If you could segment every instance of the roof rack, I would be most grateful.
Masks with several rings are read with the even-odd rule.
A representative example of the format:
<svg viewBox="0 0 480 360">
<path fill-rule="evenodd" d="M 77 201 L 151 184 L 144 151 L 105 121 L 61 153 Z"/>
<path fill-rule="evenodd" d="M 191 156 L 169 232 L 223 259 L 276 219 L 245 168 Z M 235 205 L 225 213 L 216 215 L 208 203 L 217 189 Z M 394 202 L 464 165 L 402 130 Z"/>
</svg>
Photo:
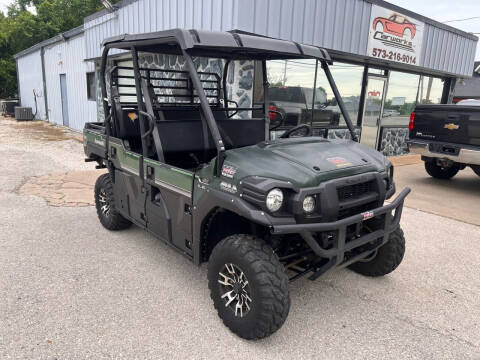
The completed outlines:
<svg viewBox="0 0 480 360">
<path fill-rule="evenodd" d="M 291 41 L 276 39 L 238 31 L 225 32 L 197 30 L 174 29 L 162 31 L 130 35 L 126 34 L 112 37 L 105 40 L 102 45 L 108 48 L 130 50 L 131 46 L 135 46 L 138 51 L 159 52 L 170 54 L 181 55 L 183 51 L 187 51 L 193 56 L 204 56 L 231 59 L 241 59 L 245 58 L 261 60 L 284 59 L 297 59 L 312 58 L 321 60 L 331 63 L 331 58 L 325 49 L 313 46 L 301 44 Z"/>
</svg>

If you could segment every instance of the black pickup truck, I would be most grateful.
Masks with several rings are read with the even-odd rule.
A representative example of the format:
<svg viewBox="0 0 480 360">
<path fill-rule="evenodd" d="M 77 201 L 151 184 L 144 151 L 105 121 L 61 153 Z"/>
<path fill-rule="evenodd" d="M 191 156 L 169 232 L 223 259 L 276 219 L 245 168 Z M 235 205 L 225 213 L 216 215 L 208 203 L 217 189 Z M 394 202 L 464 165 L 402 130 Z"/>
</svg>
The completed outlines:
<svg viewBox="0 0 480 360">
<path fill-rule="evenodd" d="M 470 166 L 476 174 L 480 176 L 480 102 L 475 100 L 465 100 L 455 104 L 429 105 L 418 105 L 411 114 L 409 126 L 410 134 L 409 146 L 410 152 L 422 155 L 422 159 L 425 163 L 425 169 L 430 176 L 441 179 L 449 179 L 456 175 L 458 171 Z"/>
</svg>

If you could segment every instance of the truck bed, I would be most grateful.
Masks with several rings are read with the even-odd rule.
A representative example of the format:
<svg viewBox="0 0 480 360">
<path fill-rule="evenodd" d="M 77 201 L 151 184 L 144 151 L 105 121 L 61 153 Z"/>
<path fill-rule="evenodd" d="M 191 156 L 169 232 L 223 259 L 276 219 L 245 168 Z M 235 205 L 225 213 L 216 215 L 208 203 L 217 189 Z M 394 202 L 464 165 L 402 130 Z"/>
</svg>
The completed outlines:
<svg viewBox="0 0 480 360">
<path fill-rule="evenodd" d="M 434 142 L 443 142 L 447 143 L 471 146 L 480 146 L 480 106 L 471 106 L 447 104 L 443 105 L 418 105 L 415 109 L 414 127 L 410 132 L 410 140 L 419 139 Z"/>
</svg>

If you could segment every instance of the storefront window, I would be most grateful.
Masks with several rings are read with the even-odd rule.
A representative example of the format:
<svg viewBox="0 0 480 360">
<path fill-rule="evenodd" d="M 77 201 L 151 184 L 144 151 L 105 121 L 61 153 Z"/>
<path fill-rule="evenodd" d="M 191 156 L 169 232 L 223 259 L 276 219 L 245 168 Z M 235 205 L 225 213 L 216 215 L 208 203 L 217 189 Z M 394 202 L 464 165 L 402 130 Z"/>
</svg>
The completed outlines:
<svg viewBox="0 0 480 360">
<path fill-rule="evenodd" d="M 421 104 L 440 104 L 442 96 L 444 84 L 444 80 L 443 79 L 425 76 L 423 76 L 420 82 L 419 93 L 419 97 Z"/>
<path fill-rule="evenodd" d="M 291 127 L 301 123 L 310 123 L 315 127 L 332 127 L 345 126 L 345 121 L 320 63 L 317 72 L 317 80 L 315 85 L 315 60 L 300 59 L 302 60 L 272 61 L 267 61 L 267 76 L 270 84 L 269 99 L 274 107 L 286 111 L 285 127 Z M 340 63 L 335 63 L 330 69 L 352 121 L 356 123 L 360 103 L 361 85 L 363 73 L 363 66 Z"/>
<path fill-rule="evenodd" d="M 389 80 L 387 94 L 385 101 L 382 119 L 382 125 L 385 126 L 397 125 L 408 126 L 410 113 L 412 112 L 416 104 L 418 90 L 420 77 L 419 75 L 391 71 Z"/>
</svg>

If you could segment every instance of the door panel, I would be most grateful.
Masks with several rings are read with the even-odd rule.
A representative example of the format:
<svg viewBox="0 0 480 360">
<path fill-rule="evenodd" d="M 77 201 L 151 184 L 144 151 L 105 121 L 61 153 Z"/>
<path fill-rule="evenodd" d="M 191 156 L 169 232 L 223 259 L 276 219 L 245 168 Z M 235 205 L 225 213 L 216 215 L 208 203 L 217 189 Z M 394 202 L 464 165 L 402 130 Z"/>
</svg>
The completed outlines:
<svg viewBox="0 0 480 360">
<path fill-rule="evenodd" d="M 365 145 L 377 149 L 377 138 L 383 105 L 385 84 L 386 79 L 368 76 L 367 93 L 366 93 L 364 110 L 360 142 Z"/>
<path fill-rule="evenodd" d="M 143 185 L 141 179 L 138 175 L 118 170 L 115 170 L 115 177 L 114 190 L 116 202 L 116 207 L 121 213 L 143 225 L 145 225 L 145 191 L 142 191 Z"/>
<path fill-rule="evenodd" d="M 147 228 L 161 238 L 170 242 L 178 248 L 189 254 L 192 254 L 191 245 L 192 234 L 191 231 L 191 209 L 193 178 L 194 174 L 151 159 L 146 159 L 144 164 L 145 170 L 144 170 L 148 186 L 148 194 L 146 206 L 147 222 Z"/>
</svg>

